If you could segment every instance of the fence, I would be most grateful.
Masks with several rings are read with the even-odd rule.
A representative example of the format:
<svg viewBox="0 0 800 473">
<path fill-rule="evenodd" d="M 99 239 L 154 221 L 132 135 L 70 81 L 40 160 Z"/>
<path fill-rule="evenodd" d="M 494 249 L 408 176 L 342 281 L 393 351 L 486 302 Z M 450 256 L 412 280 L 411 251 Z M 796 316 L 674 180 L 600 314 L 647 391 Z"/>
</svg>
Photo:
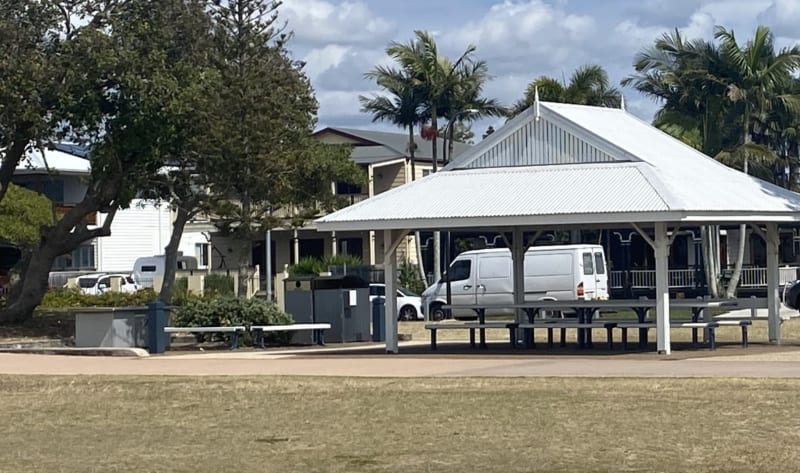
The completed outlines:
<svg viewBox="0 0 800 473">
<path fill-rule="evenodd" d="M 655 270 L 630 270 L 628 271 L 611 271 L 609 283 L 611 289 L 624 289 L 626 277 L 632 289 L 655 289 Z M 703 286 L 705 282 L 697 279 L 699 273 L 694 269 L 677 269 L 668 271 L 669 288 L 691 288 Z M 740 278 L 739 287 L 746 288 L 755 288 L 766 287 L 767 283 L 766 268 L 743 268 Z M 779 285 L 783 286 L 788 282 L 798 279 L 798 267 L 790 266 L 779 268 Z"/>
</svg>

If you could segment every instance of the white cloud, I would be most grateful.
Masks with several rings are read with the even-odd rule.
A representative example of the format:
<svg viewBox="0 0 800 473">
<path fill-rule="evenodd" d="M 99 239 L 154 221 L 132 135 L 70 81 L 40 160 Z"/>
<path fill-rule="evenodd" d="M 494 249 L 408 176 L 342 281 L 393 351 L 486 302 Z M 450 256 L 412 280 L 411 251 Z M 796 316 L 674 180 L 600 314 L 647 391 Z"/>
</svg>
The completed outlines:
<svg viewBox="0 0 800 473">
<path fill-rule="evenodd" d="M 305 71 L 308 76 L 312 81 L 324 72 L 339 65 L 352 50 L 352 47 L 334 44 L 330 44 L 323 47 L 310 50 L 303 58 L 306 64 Z"/>
<path fill-rule="evenodd" d="M 775 34 L 793 37 L 800 37 L 800 32 L 798 32 L 798 26 L 800 23 L 800 3 L 796 0 L 774 0 L 772 3 L 758 18 L 760 23 L 769 25 Z"/>
<path fill-rule="evenodd" d="M 468 43 L 478 47 L 478 56 L 492 60 L 490 66 L 498 72 L 514 69 L 518 70 L 521 61 L 552 66 L 559 66 L 569 59 L 570 54 L 575 53 L 581 43 L 595 34 L 595 23 L 592 17 L 564 12 L 561 6 L 553 6 L 540 0 L 518 1 L 507 0 L 500 3 L 494 4 L 481 18 L 442 35 L 443 44 L 450 50 L 462 52 Z"/>
<path fill-rule="evenodd" d="M 330 43 L 345 44 L 373 44 L 377 41 L 382 43 L 393 36 L 395 29 L 393 24 L 370 10 L 364 2 L 343 1 L 338 3 L 324 0 L 292 0 L 284 3 L 279 11 L 282 19 L 288 20 L 289 28 L 296 32 L 297 41 L 301 43 L 322 45 Z"/>
</svg>

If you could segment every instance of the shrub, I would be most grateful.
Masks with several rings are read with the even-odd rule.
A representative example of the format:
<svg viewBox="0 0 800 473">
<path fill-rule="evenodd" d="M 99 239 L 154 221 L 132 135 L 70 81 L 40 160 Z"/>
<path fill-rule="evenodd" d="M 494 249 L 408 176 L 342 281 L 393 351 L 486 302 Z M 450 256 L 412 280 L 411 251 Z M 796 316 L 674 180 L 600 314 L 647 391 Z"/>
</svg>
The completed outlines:
<svg viewBox="0 0 800 473">
<path fill-rule="evenodd" d="M 234 296 L 234 281 L 233 277 L 227 275 L 210 273 L 204 277 L 204 294 L 211 297 L 218 296 Z"/>
<path fill-rule="evenodd" d="M 427 288 L 426 284 L 420 277 L 418 266 L 406 260 L 400 264 L 398 277 L 400 285 L 413 292 L 420 294 Z"/>
<path fill-rule="evenodd" d="M 339 254 L 331 256 L 325 257 L 322 261 L 323 271 L 327 271 L 329 267 L 334 266 L 358 266 L 362 265 L 362 260 L 360 257 L 348 254 Z"/>
<path fill-rule="evenodd" d="M 45 295 L 39 307 L 53 309 L 60 308 L 91 307 L 110 307 L 143 306 L 149 302 L 157 298 L 157 294 L 150 288 L 146 288 L 133 293 L 117 292 L 109 291 L 99 295 L 93 295 L 85 294 L 76 289 L 57 289 L 48 291 Z"/>
<path fill-rule="evenodd" d="M 290 276 L 309 275 L 316 275 L 328 269 L 324 268 L 321 261 L 313 257 L 304 257 L 297 263 L 288 268 L 288 272 Z"/>
<path fill-rule="evenodd" d="M 273 304 L 257 299 L 246 299 L 234 297 L 220 297 L 222 298 L 189 300 L 186 305 L 176 311 L 174 322 L 175 326 L 231 326 L 242 325 L 248 327 L 254 325 L 282 325 L 294 323 L 291 316 L 281 311 Z M 291 340 L 293 332 L 276 332 L 265 334 L 267 343 L 287 345 Z M 198 334 L 198 341 L 204 341 L 203 334 Z M 250 342 L 248 333 L 245 337 L 244 343 Z"/>
<path fill-rule="evenodd" d="M 329 271 L 329 268 L 333 266 L 340 267 L 344 266 L 353 267 L 362 265 L 362 260 L 357 256 L 346 254 L 339 254 L 332 256 L 328 256 L 322 259 L 311 257 L 304 257 L 296 264 L 289 267 L 288 271 L 291 276 L 306 275 L 317 275 L 323 272 Z"/>
</svg>

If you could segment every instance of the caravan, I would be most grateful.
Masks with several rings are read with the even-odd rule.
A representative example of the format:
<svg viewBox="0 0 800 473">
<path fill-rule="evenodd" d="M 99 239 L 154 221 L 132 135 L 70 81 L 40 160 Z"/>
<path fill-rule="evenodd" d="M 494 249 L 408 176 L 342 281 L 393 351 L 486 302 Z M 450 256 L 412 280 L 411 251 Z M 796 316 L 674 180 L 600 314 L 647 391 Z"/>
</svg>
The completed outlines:
<svg viewBox="0 0 800 473">
<path fill-rule="evenodd" d="M 160 288 L 164 274 L 166 258 L 164 254 L 155 256 L 141 257 L 135 260 L 133 271 L 136 280 L 144 287 L 153 287 Z M 198 262 L 196 258 L 192 256 L 185 256 L 179 253 L 176 264 L 176 270 L 191 270 L 198 269 Z"/>
<path fill-rule="evenodd" d="M 548 246 L 531 247 L 526 253 L 524 261 L 525 301 L 546 300 L 608 299 L 608 278 L 605 255 L 602 245 L 578 245 Z M 442 279 L 429 287 L 423 293 L 423 307 L 427 307 L 430 320 L 441 320 L 445 313 L 443 307 L 446 303 L 447 279 L 451 285 L 451 300 L 453 305 L 467 305 L 482 304 L 493 305 L 513 303 L 513 273 L 510 249 L 485 249 L 465 252 L 457 256 Z M 468 317 L 476 315 L 472 310 L 453 310 L 454 317 Z M 497 313 L 512 313 L 512 309 L 491 311 Z"/>
</svg>

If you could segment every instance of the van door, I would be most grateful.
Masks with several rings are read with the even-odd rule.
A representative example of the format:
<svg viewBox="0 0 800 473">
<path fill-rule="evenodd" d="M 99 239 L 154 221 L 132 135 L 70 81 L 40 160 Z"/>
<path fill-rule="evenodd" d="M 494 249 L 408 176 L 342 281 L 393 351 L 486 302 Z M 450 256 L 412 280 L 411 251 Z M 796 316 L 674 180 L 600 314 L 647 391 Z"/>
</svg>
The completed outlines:
<svg viewBox="0 0 800 473">
<path fill-rule="evenodd" d="M 597 284 L 594 267 L 594 253 L 590 250 L 582 252 L 582 275 L 580 279 L 584 292 L 584 299 L 591 300 L 596 298 L 597 290 Z"/>
<path fill-rule="evenodd" d="M 450 280 L 451 288 L 451 300 L 453 305 L 474 305 L 476 300 L 475 268 L 473 255 L 455 260 L 451 265 L 447 273 L 447 279 Z M 454 310 L 453 315 L 458 317 L 475 316 L 474 310 Z M 446 281 L 439 287 L 439 296 L 444 299 L 446 296 Z"/>
<path fill-rule="evenodd" d="M 501 304 L 511 304 L 513 301 L 513 289 L 512 262 L 509 255 L 500 254 L 480 255 L 477 260 L 476 293 L 476 303 L 496 305 Z M 491 314 L 500 313 L 507 313 L 514 312 L 510 309 L 503 310 L 492 310 L 487 313 Z"/>
<path fill-rule="evenodd" d="M 601 251 L 594 251 L 595 264 L 596 296 L 599 299 L 609 299 L 608 284 L 608 275 L 606 270 L 606 266 L 604 258 L 604 253 Z"/>
</svg>

